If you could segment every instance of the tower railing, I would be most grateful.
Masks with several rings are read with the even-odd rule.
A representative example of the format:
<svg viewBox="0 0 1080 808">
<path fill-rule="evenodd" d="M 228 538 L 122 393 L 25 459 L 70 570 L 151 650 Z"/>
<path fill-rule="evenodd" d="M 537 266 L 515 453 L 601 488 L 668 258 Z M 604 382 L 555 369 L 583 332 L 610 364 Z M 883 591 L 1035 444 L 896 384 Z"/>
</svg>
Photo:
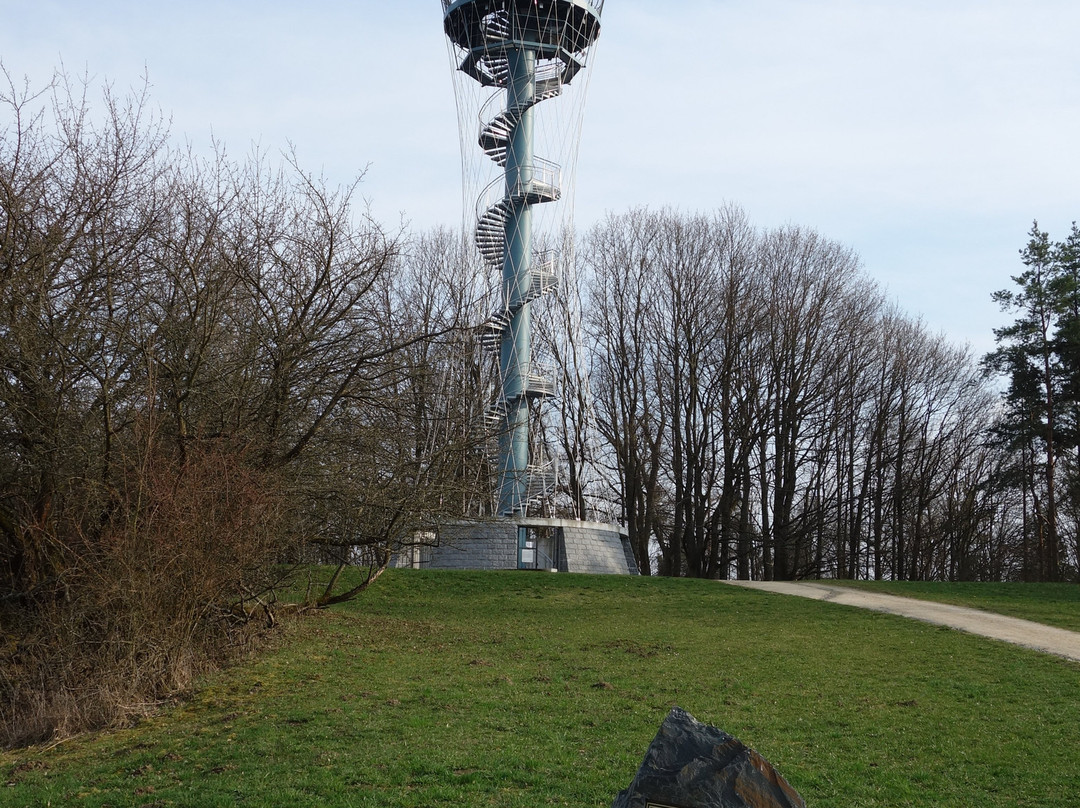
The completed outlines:
<svg viewBox="0 0 1080 808">
<path fill-rule="evenodd" d="M 539 158 L 534 158 L 531 164 L 532 170 L 531 180 L 525 182 L 517 181 L 508 189 L 502 175 L 487 185 L 478 197 L 476 211 L 478 219 L 501 202 L 507 201 L 516 202 L 529 195 L 540 192 L 549 191 L 553 192 L 555 200 L 560 196 L 561 166 L 557 163 Z"/>
<path fill-rule="evenodd" d="M 599 14 L 603 12 L 604 0 L 593 0 L 589 4 Z M 450 8 L 462 0 L 441 0 L 444 15 Z"/>
</svg>

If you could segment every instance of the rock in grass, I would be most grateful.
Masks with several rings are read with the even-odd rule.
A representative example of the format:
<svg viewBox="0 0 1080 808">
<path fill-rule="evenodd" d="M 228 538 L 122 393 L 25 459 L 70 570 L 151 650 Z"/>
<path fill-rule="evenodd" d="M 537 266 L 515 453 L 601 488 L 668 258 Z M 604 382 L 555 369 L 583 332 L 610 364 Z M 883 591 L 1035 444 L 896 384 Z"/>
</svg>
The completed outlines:
<svg viewBox="0 0 1080 808">
<path fill-rule="evenodd" d="M 764 758 L 727 733 L 699 722 L 682 709 L 675 706 L 663 722 L 630 786 L 616 797 L 611 808 L 760 808 L 806 808 L 803 799 Z"/>
</svg>

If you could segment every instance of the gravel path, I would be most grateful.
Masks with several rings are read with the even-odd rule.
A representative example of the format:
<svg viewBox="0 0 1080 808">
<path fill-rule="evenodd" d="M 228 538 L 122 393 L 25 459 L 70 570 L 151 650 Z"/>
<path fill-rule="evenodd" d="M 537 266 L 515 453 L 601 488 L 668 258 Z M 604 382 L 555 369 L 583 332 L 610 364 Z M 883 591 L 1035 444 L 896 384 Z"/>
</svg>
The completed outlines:
<svg viewBox="0 0 1080 808">
<path fill-rule="evenodd" d="M 1080 633 L 984 611 L 951 605 L 818 583 L 787 582 L 728 581 L 724 583 L 747 588 L 832 602 L 916 619 L 1011 643 L 1080 662 Z"/>
</svg>

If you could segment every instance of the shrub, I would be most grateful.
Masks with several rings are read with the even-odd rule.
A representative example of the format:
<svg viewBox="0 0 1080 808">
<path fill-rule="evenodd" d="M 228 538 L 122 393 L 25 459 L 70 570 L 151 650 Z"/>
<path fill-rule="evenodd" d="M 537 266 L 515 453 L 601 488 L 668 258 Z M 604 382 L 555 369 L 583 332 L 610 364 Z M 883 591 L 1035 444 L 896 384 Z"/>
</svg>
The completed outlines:
<svg viewBox="0 0 1080 808">
<path fill-rule="evenodd" d="M 39 566 L 31 571 L 23 561 L 23 590 L 6 596 L 0 611 L 5 640 L 0 677 L 0 741 L 7 745 L 40 741 L 53 736 L 120 722 L 189 687 L 195 675 L 244 649 L 256 629 L 251 618 L 271 614 L 274 561 L 282 555 L 285 541 L 279 530 L 285 499 L 271 478 L 246 464 L 243 450 L 212 443 L 187 447 L 182 456 L 153 447 L 129 469 L 105 524 L 93 533 L 71 520 L 59 519 L 38 527 L 31 538 Z"/>
</svg>

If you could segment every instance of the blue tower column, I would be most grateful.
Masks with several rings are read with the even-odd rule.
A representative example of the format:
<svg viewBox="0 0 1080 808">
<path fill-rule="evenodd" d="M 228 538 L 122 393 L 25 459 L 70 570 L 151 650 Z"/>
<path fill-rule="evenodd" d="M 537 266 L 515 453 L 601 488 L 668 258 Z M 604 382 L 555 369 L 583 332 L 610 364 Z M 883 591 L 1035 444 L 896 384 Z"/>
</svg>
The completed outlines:
<svg viewBox="0 0 1080 808">
<path fill-rule="evenodd" d="M 533 107 L 536 78 L 536 51 L 519 47 L 508 52 L 507 110 L 522 110 L 509 138 L 505 170 L 506 196 L 512 205 L 505 226 L 506 248 L 502 273 L 503 303 L 506 310 L 513 311 L 509 326 L 503 334 L 500 349 L 500 369 L 503 381 L 503 399 L 506 411 L 506 425 L 500 437 L 499 513 L 506 516 L 524 512 L 527 503 L 529 454 L 529 421 L 528 388 L 531 369 L 531 313 L 529 303 L 517 304 L 526 298 L 531 283 L 532 241 L 532 212 L 529 200 L 533 179 Z"/>
</svg>

